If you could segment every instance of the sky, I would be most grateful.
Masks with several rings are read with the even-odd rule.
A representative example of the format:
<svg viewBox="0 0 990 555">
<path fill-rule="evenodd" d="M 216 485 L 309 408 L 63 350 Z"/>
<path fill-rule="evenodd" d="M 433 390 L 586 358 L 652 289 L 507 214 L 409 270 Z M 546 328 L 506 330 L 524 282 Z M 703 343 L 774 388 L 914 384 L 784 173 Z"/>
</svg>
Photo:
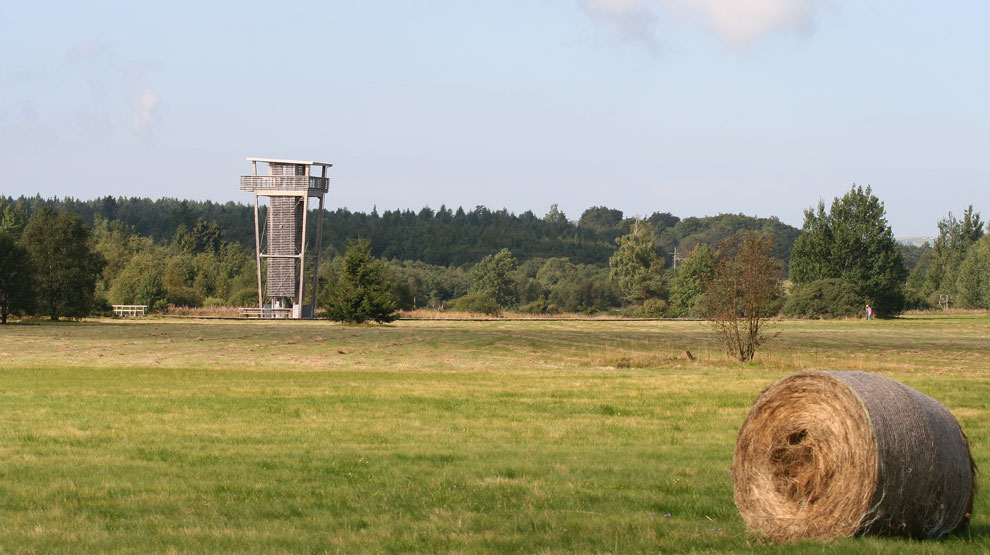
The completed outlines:
<svg viewBox="0 0 990 555">
<path fill-rule="evenodd" d="M 935 236 L 939 219 L 970 206 L 990 217 L 990 32 L 990 3 L 974 1 L 873 0 L 388 0 L 285 2 L 39 2 L 8 2 L 0 26 L 0 195 L 90 198 L 104 195 L 251 202 L 250 194 L 238 191 L 238 175 L 250 173 L 249 156 L 333 162 L 327 206 L 361 211 L 481 206 L 544 215 L 554 203 L 573 220 L 592 205 L 621 209 L 627 217 L 667 211 L 681 217 L 739 213 L 803 225 L 803 211 L 863 184 L 882 200 L 896 237 Z"/>
</svg>

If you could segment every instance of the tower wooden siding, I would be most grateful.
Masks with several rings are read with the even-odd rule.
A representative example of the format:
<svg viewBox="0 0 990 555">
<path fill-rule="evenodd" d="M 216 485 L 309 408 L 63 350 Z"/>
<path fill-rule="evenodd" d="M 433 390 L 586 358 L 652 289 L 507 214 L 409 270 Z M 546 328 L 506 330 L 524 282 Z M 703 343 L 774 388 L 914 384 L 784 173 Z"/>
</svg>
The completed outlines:
<svg viewBox="0 0 990 555">
<path fill-rule="evenodd" d="M 267 248 L 264 254 L 268 255 L 266 294 L 271 297 L 293 297 L 298 283 L 298 269 L 297 260 L 293 258 L 275 258 L 270 255 L 285 255 L 294 257 L 300 254 L 301 248 L 300 242 L 302 234 L 302 203 L 297 197 L 287 196 L 271 197 L 267 224 Z"/>
</svg>

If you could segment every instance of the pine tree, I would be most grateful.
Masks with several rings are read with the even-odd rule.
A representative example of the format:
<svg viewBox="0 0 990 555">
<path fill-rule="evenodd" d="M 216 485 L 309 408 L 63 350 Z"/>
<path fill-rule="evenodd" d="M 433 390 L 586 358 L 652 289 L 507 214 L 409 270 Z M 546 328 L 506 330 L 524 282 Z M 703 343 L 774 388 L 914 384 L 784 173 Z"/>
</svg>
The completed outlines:
<svg viewBox="0 0 990 555">
<path fill-rule="evenodd" d="M 559 210 L 557 204 L 552 204 L 550 209 L 543 219 L 545 222 L 553 224 L 559 224 L 563 225 L 568 223 L 568 221 L 565 213 Z"/>
<path fill-rule="evenodd" d="M 339 273 L 333 281 L 327 284 L 322 296 L 327 318 L 341 322 L 362 323 L 368 320 L 373 320 L 379 323 L 391 322 L 398 318 L 396 298 L 393 289 L 393 279 L 384 262 L 371 256 L 371 249 L 368 241 L 360 239 L 351 243 L 345 252 Z"/>
<path fill-rule="evenodd" d="M 638 221 L 633 226 L 631 233 L 617 238 L 618 248 L 609 260 L 610 274 L 611 278 L 617 281 L 626 301 L 633 303 L 641 303 L 651 298 L 664 298 L 665 290 L 663 269 L 665 262 L 663 258 L 659 256 L 655 239 L 650 224 L 644 221 Z"/>
<path fill-rule="evenodd" d="M 4 231 L 9 233 L 16 238 L 20 235 L 23 230 L 27 220 L 25 205 L 23 200 L 16 203 L 10 202 L 4 197 L 0 195 L 0 231 Z"/>
</svg>

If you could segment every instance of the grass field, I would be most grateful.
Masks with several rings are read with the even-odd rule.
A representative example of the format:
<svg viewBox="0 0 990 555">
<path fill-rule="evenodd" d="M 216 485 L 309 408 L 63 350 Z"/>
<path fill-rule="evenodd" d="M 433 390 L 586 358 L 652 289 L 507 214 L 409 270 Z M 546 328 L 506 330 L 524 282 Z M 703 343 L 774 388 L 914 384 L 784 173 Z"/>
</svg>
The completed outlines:
<svg viewBox="0 0 990 555">
<path fill-rule="evenodd" d="M 773 381 L 803 368 L 853 369 L 880 372 L 941 400 L 954 413 L 969 436 L 978 465 L 990 458 L 990 315 L 912 316 L 890 321 L 804 321 L 779 323 L 780 337 L 747 365 L 726 359 L 701 322 L 438 322 L 400 321 L 391 326 L 347 327 L 321 322 L 259 322 L 156 319 L 2 326 L 0 339 L 0 551 L 223 552 L 673 552 L 684 551 L 857 552 L 990 552 L 990 502 L 979 496 L 970 533 L 937 543 L 865 538 L 784 546 L 763 545 L 746 532 L 733 504 L 729 471 L 736 433 L 758 392 Z"/>
</svg>

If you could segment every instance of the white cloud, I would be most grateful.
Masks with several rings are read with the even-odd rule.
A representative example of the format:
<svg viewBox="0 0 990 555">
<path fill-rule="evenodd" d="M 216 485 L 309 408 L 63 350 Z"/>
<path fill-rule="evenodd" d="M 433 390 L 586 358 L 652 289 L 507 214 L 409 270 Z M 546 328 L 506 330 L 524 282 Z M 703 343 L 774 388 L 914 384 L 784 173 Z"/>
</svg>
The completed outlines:
<svg viewBox="0 0 990 555">
<path fill-rule="evenodd" d="M 812 30 L 816 13 L 832 0 L 582 0 L 584 9 L 595 18 L 604 21 L 624 38 L 642 42 L 653 48 L 658 43 L 657 28 L 663 14 L 672 15 L 699 25 L 716 35 L 734 50 L 744 50 L 760 40 L 774 33 L 788 32 L 807 33 Z"/>
<path fill-rule="evenodd" d="M 639 42 L 654 51 L 658 50 L 660 44 L 656 36 L 657 15 L 650 9 L 649 2 L 642 0 L 583 0 L 583 8 L 596 19 L 605 23 L 616 37 L 632 42 Z"/>
<path fill-rule="evenodd" d="M 704 20 L 704 24 L 733 48 L 744 49 L 766 36 L 775 32 L 791 32 L 808 33 L 812 28 L 816 12 L 826 4 L 828 0 L 663 0 L 664 4 L 691 11 Z"/>
<path fill-rule="evenodd" d="M 68 89 L 77 92 L 73 108 L 80 132 L 86 135 L 110 136 L 115 132 L 126 131 L 128 127 L 125 121 L 130 121 L 129 130 L 147 139 L 151 136 L 161 102 L 158 94 L 147 82 L 147 74 L 158 67 L 157 63 L 136 61 L 120 62 L 109 44 L 99 39 L 90 39 L 75 46 L 66 53 L 66 60 L 69 68 Z M 88 99 L 81 94 L 88 90 Z"/>
<path fill-rule="evenodd" d="M 157 115 L 160 99 L 156 91 L 146 84 L 145 74 L 148 70 L 157 69 L 158 63 L 139 63 L 135 62 L 129 66 L 129 77 L 131 85 L 130 107 L 131 111 L 131 125 L 134 132 L 148 138 L 153 130 L 153 126 L 157 119 Z"/>
<path fill-rule="evenodd" d="M 131 99 L 131 121 L 133 130 L 142 135 L 147 135 L 150 131 L 151 126 L 159 103 L 159 98 L 155 91 L 146 87 L 142 87 L 135 91 Z"/>
<path fill-rule="evenodd" d="M 72 62 L 81 62 L 91 60 L 103 60 L 108 56 L 109 46 L 106 42 L 99 39 L 90 39 L 76 45 L 67 52 L 66 57 L 67 61 Z"/>
</svg>

